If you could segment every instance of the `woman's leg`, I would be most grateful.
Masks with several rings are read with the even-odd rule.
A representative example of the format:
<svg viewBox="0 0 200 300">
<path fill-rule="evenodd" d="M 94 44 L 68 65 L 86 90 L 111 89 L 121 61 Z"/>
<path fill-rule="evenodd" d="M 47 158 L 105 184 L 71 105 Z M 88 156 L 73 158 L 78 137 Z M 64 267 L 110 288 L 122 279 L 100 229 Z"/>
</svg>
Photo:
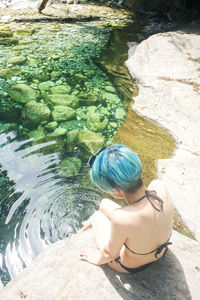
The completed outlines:
<svg viewBox="0 0 200 300">
<path fill-rule="evenodd" d="M 99 208 L 99 212 L 100 212 L 110 220 L 112 214 L 114 210 L 120 208 L 121 206 L 109 199 L 105 198 L 101 200 Z M 79 233 L 88 229 L 92 226 L 92 220 L 93 216 L 96 212 L 86 221 L 82 222 L 83 226 L 78 232 Z"/>
</svg>

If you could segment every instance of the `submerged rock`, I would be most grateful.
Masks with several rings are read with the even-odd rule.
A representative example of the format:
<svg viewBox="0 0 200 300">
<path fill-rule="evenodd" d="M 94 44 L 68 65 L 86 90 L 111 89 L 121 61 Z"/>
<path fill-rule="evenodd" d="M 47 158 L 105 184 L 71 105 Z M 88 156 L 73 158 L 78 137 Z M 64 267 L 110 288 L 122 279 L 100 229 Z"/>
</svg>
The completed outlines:
<svg viewBox="0 0 200 300">
<path fill-rule="evenodd" d="M 17 102 L 24 103 L 26 103 L 30 101 L 31 100 L 36 100 L 38 98 L 39 94 L 39 92 L 38 91 L 33 89 L 27 85 L 25 84 L 20 83 L 15 85 L 14 85 L 11 87 L 10 94 L 9 94 L 11 98 Z"/>
<path fill-rule="evenodd" d="M 63 160 L 62 161 L 59 165 L 58 168 L 58 172 L 59 176 L 65 177 L 69 177 L 78 175 L 79 172 L 82 165 L 82 163 L 80 159 L 76 157 L 72 156 L 74 157 L 69 157 Z"/>
<path fill-rule="evenodd" d="M 74 108 L 78 107 L 79 103 L 79 99 L 75 96 L 74 95 L 60 94 L 51 94 L 53 95 L 48 95 L 46 99 L 47 103 L 57 106 L 69 106 L 73 108 Z"/>
<path fill-rule="evenodd" d="M 66 84 L 64 85 L 59 85 L 54 87 L 50 89 L 50 92 L 53 94 L 69 94 L 71 91 L 72 90 L 70 86 Z"/>
<path fill-rule="evenodd" d="M 7 69 L 1 69 L 0 72 L 0 78 L 9 79 L 13 77 L 14 75 L 14 74 L 11 70 L 6 68 Z"/>
<path fill-rule="evenodd" d="M 80 100 L 80 104 L 85 105 L 93 105 L 97 102 L 97 98 L 94 94 L 80 93 L 79 96 Z"/>
<path fill-rule="evenodd" d="M 67 134 L 67 129 L 61 128 L 56 128 L 55 130 L 47 135 L 49 137 L 55 137 L 62 136 Z"/>
<path fill-rule="evenodd" d="M 121 102 L 120 98 L 116 95 L 111 93 L 104 92 L 103 94 L 102 92 L 102 98 L 108 103 L 117 104 Z"/>
<path fill-rule="evenodd" d="M 29 138 L 33 138 L 35 140 L 33 141 L 38 141 L 44 139 L 45 137 L 45 131 L 43 127 L 42 126 L 38 126 L 38 128 L 29 132 L 28 135 Z"/>
<path fill-rule="evenodd" d="M 53 122 L 49 122 L 49 123 L 45 125 L 45 127 L 48 131 L 52 131 L 56 129 L 58 125 L 59 124 L 55 121 L 51 121 Z"/>
<path fill-rule="evenodd" d="M 26 62 L 27 58 L 26 60 L 26 57 L 22 56 L 17 56 L 15 57 L 11 57 L 8 61 L 9 64 L 18 65 L 20 65 Z"/>
<path fill-rule="evenodd" d="M 86 122 L 85 121 L 77 120 L 73 120 L 69 121 L 60 123 L 60 127 L 70 130 L 74 130 L 75 129 L 80 131 L 81 130 L 85 129 L 86 125 Z"/>
<path fill-rule="evenodd" d="M 0 36 L 0 45 L 3 45 L 10 46 L 14 44 L 18 44 L 18 39 L 16 38 L 11 38 L 13 37 L 7 38 L 1 38 Z"/>
<path fill-rule="evenodd" d="M 101 114 L 97 113 L 93 113 L 89 115 L 86 123 L 88 128 L 93 131 L 101 131 L 105 129 L 108 123 L 108 119 L 104 116 Z"/>
<path fill-rule="evenodd" d="M 26 104 L 22 113 L 22 117 L 24 120 L 23 122 L 28 128 L 36 126 L 40 124 L 44 121 L 48 121 L 51 115 L 51 112 L 47 105 L 43 103 L 38 103 L 34 101 L 30 101 L 30 102 Z"/>
<path fill-rule="evenodd" d="M 101 135 L 97 133 L 87 130 L 82 130 L 84 131 L 79 131 L 77 137 L 77 143 L 81 150 L 81 155 L 86 159 L 90 156 L 96 153 L 100 147 L 101 148 L 104 144 L 105 142 L 105 138 Z"/>
<path fill-rule="evenodd" d="M 53 111 L 52 112 L 52 116 L 54 121 L 62 121 L 73 120 L 71 119 L 75 118 L 76 114 L 74 109 L 70 107 L 66 106 L 55 106 Z"/>
<path fill-rule="evenodd" d="M 0 37 L 4 37 L 2 38 L 8 37 L 12 37 L 13 35 L 12 30 L 9 28 L 5 29 L 0 29 Z"/>
<path fill-rule="evenodd" d="M 123 120 L 125 118 L 126 114 L 126 112 L 124 108 L 123 107 L 121 108 L 117 108 L 115 115 L 115 118 L 118 119 Z"/>
</svg>

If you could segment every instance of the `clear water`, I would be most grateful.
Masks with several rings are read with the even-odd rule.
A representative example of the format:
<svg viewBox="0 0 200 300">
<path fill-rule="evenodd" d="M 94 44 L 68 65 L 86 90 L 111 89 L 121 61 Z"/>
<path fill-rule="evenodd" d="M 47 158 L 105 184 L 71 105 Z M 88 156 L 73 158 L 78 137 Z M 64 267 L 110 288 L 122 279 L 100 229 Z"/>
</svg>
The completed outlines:
<svg viewBox="0 0 200 300">
<path fill-rule="evenodd" d="M 68 85 L 71 89 L 70 94 L 79 97 L 83 92 L 95 96 L 97 100 L 93 105 L 79 104 L 79 110 L 85 115 L 78 114 L 74 117 L 75 125 L 68 129 L 85 129 L 89 129 L 85 116 L 89 109 L 101 115 L 101 122 L 107 116 L 108 121 L 105 129 L 97 129 L 96 133 L 105 137 L 105 144 L 110 143 L 125 117 L 115 118 L 118 107 L 124 111 L 123 101 L 109 76 L 96 62 L 102 51 L 108 45 L 111 30 L 98 27 L 91 23 L 85 24 L 41 24 L 31 25 L 29 33 L 18 32 L 17 28 L 12 28 L 14 38 L 18 40 L 18 45 L 0 45 L 0 69 L 9 69 L 14 73 L 8 78 L 0 78 L 0 182 L 1 193 L 0 198 L 0 227 L 1 279 L 5 283 L 16 276 L 25 267 L 49 244 L 58 240 L 64 238 L 77 231 L 83 220 L 87 219 L 96 208 L 102 196 L 89 181 L 88 169 L 77 146 L 69 144 L 65 135 L 51 137 L 45 126 L 52 120 L 35 125 L 21 117 L 25 104 L 14 100 L 9 95 L 14 84 L 26 84 L 41 95 L 34 101 L 45 104 L 51 88 L 62 85 Z M 63 160 L 72 156 L 82 160 L 82 166 L 79 172 L 74 176 L 64 176 L 65 169 L 60 172 L 60 167 Z M 25 62 L 14 64 L 9 61 L 11 57 L 25 57 Z M 51 81 L 49 89 L 41 90 L 39 84 Z M 38 126 L 43 128 L 44 135 L 40 136 L 36 133 Z M 114 97 L 115 101 L 106 100 L 104 95 Z M 62 128 L 62 122 L 58 120 L 57 128 Z"/>
</svg>

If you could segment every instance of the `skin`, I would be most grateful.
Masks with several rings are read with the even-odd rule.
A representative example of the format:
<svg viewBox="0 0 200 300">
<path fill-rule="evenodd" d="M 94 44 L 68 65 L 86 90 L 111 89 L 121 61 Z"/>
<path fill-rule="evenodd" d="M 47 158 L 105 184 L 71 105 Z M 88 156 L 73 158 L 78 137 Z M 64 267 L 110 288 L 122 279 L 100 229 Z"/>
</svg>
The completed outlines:
<svg viewBox="0 0 200 300">
<path fill-rule="evenodd" d="M 155 259 L 155 252 L 147 255 L 140 255 L 134 254 L 124 247 L 125 242 L 131 250 L 138 253 L 147 253 L 157 248 L 169 240 L 173 226 L 173 206 L 167 190 L 163 183 L 158 180 L 153 180 L 147 188 L 143 185 L 137 192 L 131 194 L 117 189 L 112 196 L 119 199 L 124 199 L 128 206 L 123 207 L 108 199 L 103 199 L 98 210 L 85 222 L 79 232 L 86 230 L 92 226 L 97 244 L 97 249 L 90 249 L 82 250 L 80 254 L 80 259 L 96 265 L 108 264 L 113 269 L 119 272 L 129 273 L 113 260 L 120 255 L 120 262 L 127 267 L 132 268 L 136 268 L 148 263 L 155 261 L 164 255 L 165 249 Z M 163 211 L 159 212 L 154 209 L 146 197 L 137 203 L 135 203 L 140 197 L 144 196 L 146 189 L 156 191 L 157 195 L 164 201 Z M 159 202 L 152 197 L 152 202 L 159 207 Z"/>
</svg>

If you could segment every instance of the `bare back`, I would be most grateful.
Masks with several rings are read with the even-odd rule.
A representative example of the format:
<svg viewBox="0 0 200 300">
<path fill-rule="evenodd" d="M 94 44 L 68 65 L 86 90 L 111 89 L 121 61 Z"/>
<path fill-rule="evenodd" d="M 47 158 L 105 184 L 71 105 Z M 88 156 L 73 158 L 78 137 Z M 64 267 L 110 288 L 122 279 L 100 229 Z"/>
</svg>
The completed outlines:
<svg viewBox="0 0 200 300">
<path fill-rule="evenodd" d="M 119 236 L 120 239 L 124 239 L 124 241 L 129 248 L 136 253 L 143 254 L 149 253 L 168 241 L 172 232 L 173 224 L 173 205 L 166 189 L 160 180 L 153 180 L 147 190 L 153 190 L 163 201 L 163 211 L 157 211 L 152 205 L 151 202 L 156 205 L 158 205 L 157 201 L 152 197 L 150 202 L 146 197 L 140 202 L 118 209 L 118 217 L 120 223 L 123 228 L 123 232 L 119 234 L 124 236 Z M 134 268 L 153 261 L 158 260 L 155 256 L 155 251 L 151 254 L 143 255 L 134 254 L 128 249 L 123 246 L 120 252 L 121 262 L 130 267 Z M 158 255 L 159 259 L 164 254 L 164 250 Z"/>
</svg>

